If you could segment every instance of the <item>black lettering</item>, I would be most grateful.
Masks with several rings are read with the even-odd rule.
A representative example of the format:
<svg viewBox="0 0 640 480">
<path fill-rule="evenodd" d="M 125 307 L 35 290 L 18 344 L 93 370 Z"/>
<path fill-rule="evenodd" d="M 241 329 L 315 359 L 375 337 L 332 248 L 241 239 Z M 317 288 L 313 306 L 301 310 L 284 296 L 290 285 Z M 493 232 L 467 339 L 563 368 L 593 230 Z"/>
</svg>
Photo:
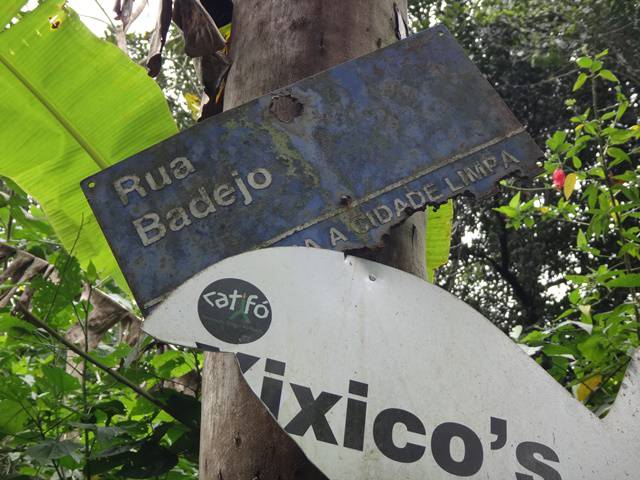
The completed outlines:
<svg viewBox="0 0 640 480">
<path fill-rule="evenodd" d="M 242 373 L 246 373 L 250 368 L 258 362 L 260 358 L 250 355 L 245 354 L 238 352 L 240 353 L 236 353 L 236 357 Z"/>
<path fill-rule="evenodd" d="M 516 449 L 516 457 L 521 466 L 533 473 L 538 475 L 544 480 L 562 480 L 561 475 L 554 469 L 550 466 L 535 458 L 535 455 L 540 455 L 545 460 L 553 462 L 560 462 L 557 454 L 550 448 L 542 444 L 534 442 L 521 442 Z M 516 473 L 516 480 L 534 480 L 533 476 L 521 473 Z"/>
<path fill-rule="evenodd" d="M 294 384 L 290 384 L 292 389 L 301 408 L 300 412 L 289 422 L 285 428 L 286 432 L 300 436 L 304 435 L 307 430 L 312 427 L 317 440 L 337 445 L 337 442 L 329 424 L 325 417 L 326 413 L 343 397 L 327 392 L 322 392 L 315 400 L 310 388 Z"/>
<path fill-rule="evenodd" d="M 260 397 L 263 402 L 275 418 L 278 418 L 283 385 L 283 381 L 269 377 L 264 377 Z M 267 359 L 265 369 L 266 372 L 276 375 L 283 376 L 285 371 L 286 364 L 282 362 L 276 361 L 271 359 Z"/>
<path fill-rule="evenodd" d="M 491 442 L 491 450 L 497 450 L 502 448 L 505 446 L 507 439 L 507 421 L 503 419 L 491 417 L 490 421 L 491 423 L 491 433 L 497 436 L 495 440 Z"/>
<path fill-rule="evenodd" d="M 363 401 L 349 398 L 347 402 L 347 408 L 345 422 L 344 440 L 343 445 L 348 448 L 362 451 L 363 449 L 367 404 Z M 368 385 L 364 383 L 354 381 L 350 381 L 349 386 L 349 394 L 356 395 L 366 398 L 368 393 Z"/>
<path fill-rule="evenodd" d="M 464 477 L 473 475 L 479 471 L 483 462 L 483 450 L 481 442 L 478 436 L 469 428 L 461 424 L 450 422 L 438 425 L 432 434 L 431 445 L 432 454 L 436 462 L 442 469 L 451 474 Z M 464 446 L 464 458 L 460 461 L 456 461 L 451 454 L 451 440 L 455 437 L 462 439 Z"/>
<path fill-rule="evenodd" d="M 393 428 L 397 423 L 401 423 L 406 427 L 408 432 L 422 435 L 426 434 L 425 428 L 420 419 L 411 413 L 401 409 L 390 408 L 380 412 L 374 421 L 373 432 L 373 437 L 377 447 L 384 455 L 393 460 L 404 463 L 411 463 L 419 460 L 423 455 L 425 450 L 424 446 L 419 445 L 407 442 L 405 446 L 399 448 L 393 441 Z"/>
</svg>

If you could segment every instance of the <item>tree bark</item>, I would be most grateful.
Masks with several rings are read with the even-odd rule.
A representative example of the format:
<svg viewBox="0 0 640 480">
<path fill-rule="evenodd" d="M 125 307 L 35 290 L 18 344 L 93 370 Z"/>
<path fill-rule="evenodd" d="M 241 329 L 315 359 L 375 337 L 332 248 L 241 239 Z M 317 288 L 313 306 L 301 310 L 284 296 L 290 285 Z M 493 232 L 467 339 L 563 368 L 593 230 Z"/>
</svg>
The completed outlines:
<svg viewBox="0 0 640 480">
<path fill-rule="evenodd" d="M 348 60 L 371 52 L 397 40 L 396 7 L 406 19 L 406 0 L 235 0 L 234 5 L 230 51 L 232 65 L 227 80 L 224 101 L 226 110 Z M 326 478 L 307 459 L 290 437 L 280 428 L 245 382 L 232 354 L 206 353 L 203 373 L 202 422 L 200 449 L 200 479 L 266 480 L 315 479 Z M 390 232 L 383 248 L 361 253 L 368 258 L 399 268 L 425 278 L 424 243 L 424 213 L 418 213 Z"/>
</svg>

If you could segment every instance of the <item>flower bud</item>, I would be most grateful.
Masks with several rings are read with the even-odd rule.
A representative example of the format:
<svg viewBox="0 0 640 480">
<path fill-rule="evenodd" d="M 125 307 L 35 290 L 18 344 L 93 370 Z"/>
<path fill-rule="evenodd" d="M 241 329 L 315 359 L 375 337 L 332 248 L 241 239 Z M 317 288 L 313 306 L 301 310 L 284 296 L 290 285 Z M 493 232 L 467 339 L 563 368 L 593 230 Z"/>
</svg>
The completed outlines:
<svg viewBox="0 0 640 480">
<path fill-rule="evenodd" d="M 557 168 L 553 173 L 552 178 L 554 187 L 560 191 L 563 187 L 565 182 L 566 176 L 565 172 L 560 168 Z"/>
</svg>

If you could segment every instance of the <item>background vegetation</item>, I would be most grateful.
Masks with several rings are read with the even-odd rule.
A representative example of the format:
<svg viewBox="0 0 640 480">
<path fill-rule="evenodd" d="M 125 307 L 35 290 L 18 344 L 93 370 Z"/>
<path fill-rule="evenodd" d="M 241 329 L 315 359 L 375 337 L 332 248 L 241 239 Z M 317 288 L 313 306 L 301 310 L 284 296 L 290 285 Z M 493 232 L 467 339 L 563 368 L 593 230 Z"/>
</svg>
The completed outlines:
<svg viewBox="0 0 640 480">
<path fill-rule="evenodd" d="M 411 19 L 416 30 L 443 21 L 534 137 L 548 150 L 543 174 L 534 182 L 504 181 L 500 195 L 480 203 L 467 198 L 456 200 L 450 263 L 436 273 L 436 282 L 479 310 L 523 346 L 554 377 L 599 415 L 605 415 L 614 399 L 631 352 L 639 345 L 638 289 L 640 285 L 639 227 L 640 223 L 638 93 L 640 71 L 640 3 L 628 0 L 585 0 L 581 2 L 523 0 L 439 1 L 410 1 Z M 8 177 L 0 185 L 0 410 L 0 477 L 5 478 L 196 478 L 197 464 L 201 353 L 158 343 L 140 332 L 136 308 L 116 280 L 99 274 L 95 263 L 77 260 L 81 235 L 65 250 L 40 206 Z M 181 129 L 194 123 L 203 89 L 189 59 L 184 55 L 179 31 L 171 29 L 165 49 L 163 69 L 157 80 Z M 128 34 L 128 53 L 136 63 L 143 63 L 149 46 L 149 35 Z M 104 154 L 109 162 L 120 159 Z"/>
</svg>

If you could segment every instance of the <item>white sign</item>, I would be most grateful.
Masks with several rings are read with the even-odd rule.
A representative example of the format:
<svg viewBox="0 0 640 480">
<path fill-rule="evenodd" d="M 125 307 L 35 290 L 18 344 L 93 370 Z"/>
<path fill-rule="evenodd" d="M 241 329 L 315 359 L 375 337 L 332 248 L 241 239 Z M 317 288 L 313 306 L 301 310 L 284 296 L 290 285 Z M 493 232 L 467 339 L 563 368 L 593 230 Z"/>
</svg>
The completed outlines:
<svg viewBox="0 0 640 480">
<path fill-rule="evenodd" d="M 536 480 L 616 480 L 640 478 L 640 385 L 637 369 L 640 359 L 637 353 L 614 408 L 605 420 L 599 420 L 483 316 L 447 292 L 399 270 L 332 251 L 292 247 L 259 250 L 226 259 L 196 275 L 173 292 L 143 324 L 148 333 L 166 342 L 235 352 L 250 387 L 313 463 L 331 479 L 404 479 L 429 480 L 458 478 Z"/>
</svg>

